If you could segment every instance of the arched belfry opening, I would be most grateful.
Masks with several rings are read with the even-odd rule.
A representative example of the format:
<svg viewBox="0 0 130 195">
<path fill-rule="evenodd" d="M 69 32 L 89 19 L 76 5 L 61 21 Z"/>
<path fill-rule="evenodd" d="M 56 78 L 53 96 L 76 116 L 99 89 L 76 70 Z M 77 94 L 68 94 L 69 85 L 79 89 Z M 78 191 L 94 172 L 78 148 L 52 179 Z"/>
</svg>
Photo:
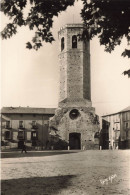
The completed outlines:
<svg viewBox="0 0 130 195">
<path fill-rule="evenodd" d="M 81 133 L 70 133 L 69 136 L 69 143 L 70 149 L 81 149 Z"/>
<path fill-rule="evenodd" d="M 72 37 L 72 48 L 77 48 L 77 37 L 78 36 L 74 35 Z"/>
<path fill-rule="evenodd" d="M 61 40 L 61 51 L 65 50 L 64 49 L 64 37 L 62 37 Z"/>
</svg>

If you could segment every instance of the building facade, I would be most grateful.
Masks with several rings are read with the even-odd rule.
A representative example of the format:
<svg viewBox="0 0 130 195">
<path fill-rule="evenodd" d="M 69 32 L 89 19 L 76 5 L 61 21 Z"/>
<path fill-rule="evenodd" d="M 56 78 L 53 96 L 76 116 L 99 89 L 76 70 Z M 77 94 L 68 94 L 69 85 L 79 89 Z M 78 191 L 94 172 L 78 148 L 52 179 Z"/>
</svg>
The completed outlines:
<svg viewBox="0 0 130 195">
<path fill-rule="evenodd" d="M 1 145 L 6 148 L 6 146 L 10 148 L 22 148 L 24 141 L 26 144 L 26 146 L 31 147 L 38 147 L 42 149 L 47 148 L 47 144 L 49 139 L 49 128 L 48 130 L 49 124 L 49 118 L 53 116 L 54 114 L 55 109 L 51 108 L 40 108 L 20 107 L 3 107 L 1 111 Z"/>
<path fill-rule="evenodd" d="M 90 45 L 89 41 L 81 40 L 80 37 L 82 35 L 84 28 L 83 24 L 68 24 L 61 28 L 58 34 L 59 36 L 59 48 L 60 52 L 59 57 L 60 70 L 59 97 L 59 101 L 58 108 L 56 109 L 54 117 L 51 119 L 49 124 L 52 131 L 53 136 L 57 136 L 57 140 L 62 141 L 72 149 L 84 149 L 82 148 L 91 149 L 97 149 L 99 146 L 97 135 L 99 128 L 98 116 L 95 113 L 95 109 L 92 107 L 91 96 L 90 59 Z"/>
<path fill-rule="evenodd" d="M 120 146 L 123 150 L 124 148 L 126 149 L 130 149 L 130 106 L 126 108 L 119 113 L 120 115 L 120 136 L 121 146 Z"/>
<path fill-rule="evenodd" d="M 129 149 L 130 147 L 130 106 L 117 113 L 102 116 L 102 129 L 100 133 L 101 135 L 101 141 L 100 145 L 102 145 L 102 148 L 105 149 L 111 148 L 116 149 L 116 148 L 123 149 Z"/>
</svg>

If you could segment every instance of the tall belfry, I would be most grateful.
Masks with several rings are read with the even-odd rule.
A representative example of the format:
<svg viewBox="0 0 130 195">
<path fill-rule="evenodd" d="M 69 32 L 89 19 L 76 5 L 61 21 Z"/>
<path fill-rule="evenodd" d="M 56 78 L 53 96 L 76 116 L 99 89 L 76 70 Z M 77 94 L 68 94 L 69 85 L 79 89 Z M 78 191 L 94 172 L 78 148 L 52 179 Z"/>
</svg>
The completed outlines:
<svg viewBox="0 0 130 195">
<path fill-rule="evenodd" d="M 80 40 L 79 37 L 82 33 L 84 28 L 83 24 L 68 24 L 62 27 L 58 33 L 59 39 L 59 49 L 60 53 L 59 56 L 60 72 L 59 95 L 59 101 L 58 108 L 56 109 L 54 117 L 50 121 L 50 129 L 55 132 L 58 136 L 61 142 L 56 143 L 61 143 L 62 141 L 72 149 L 93 149 L 98 148 L 98 139 L 99 124 L 97 118 L 99 118 L 95 114 L 95 110 L 92 106 L 91 97 L 91 85 L 90 62 L 90 45 L 89 41 Z"/>
</svg>

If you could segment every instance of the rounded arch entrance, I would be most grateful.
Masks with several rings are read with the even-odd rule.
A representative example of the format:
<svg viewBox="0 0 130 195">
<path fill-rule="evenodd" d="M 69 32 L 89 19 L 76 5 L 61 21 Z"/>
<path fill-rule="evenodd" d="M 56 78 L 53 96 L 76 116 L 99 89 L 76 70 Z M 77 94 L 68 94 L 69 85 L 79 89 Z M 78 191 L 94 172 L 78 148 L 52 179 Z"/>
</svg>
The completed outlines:
<svg viewBox="0 0 130 195">
<path fill-rule="evenodd" d="M 81 133 L 70 133 L 69 136 L 69 143 L 70 149 L 81 149 Z"/>
</svg>

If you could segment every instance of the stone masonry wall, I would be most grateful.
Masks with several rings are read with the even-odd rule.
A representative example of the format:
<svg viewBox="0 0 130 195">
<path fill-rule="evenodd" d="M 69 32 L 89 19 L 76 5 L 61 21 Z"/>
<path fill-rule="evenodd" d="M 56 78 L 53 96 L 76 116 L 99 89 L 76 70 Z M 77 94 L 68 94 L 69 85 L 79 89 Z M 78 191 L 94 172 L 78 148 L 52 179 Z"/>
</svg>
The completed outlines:
<svg viewBox="0 0 130 195">
<path fill-rule="evenodd" d="M 59 30 L 59 48 L 60 52 L 59 56 L 60 70 L 60 83 L 59 104 L 57 109 L 56 109 L 54 117 L 52 117 L 49 123 L 52 137 L 58 137 L 58 139 L 64 141 L 68 144 L 74 143 L 70 146 L 75 145 L 74 148 L 98 149 L 99 146 L 97 142 L 97 138 L 94 137 L 96 132 L 99 132 L 99 123 L 96 119 L 95 110 L 92 106 L 91 99 L 91 94 L 90 61 L 90 44 L 88 41 L 84 41 L 79 39 L 79 35 L 81 35 L 83 31 L 83 24 L 69 24 Z M 77 47 L 72 48 L 72 36 L 77 35 Z M 62 41 L 64 36 L 64 50 L 61 46 L 61 39 Z M 76 111 L 78 114 L 76 117 Z M 73 117 L 75 118 L 71 117 L 71 112 Z M 78 135 L 80 137 L 74 137 Z M 78 146 L 80 142 L 80 147 Z"/>
<path fill-rule="evenodd" d="M 85 42 L 80 40 L 79 41 L 78 35 L 80 34 L 81 35 L 83 30 L 83 26 L 82 25 L 78 25 L 74 28 L 75 25 L 71 25 L 66 28 L 62 28 L 59 32 L 59 47 L 60 51 L 61 51 L 59 55 L 60 71 L 60 85 L 59 102 L 60 102 L 67 98 L 68 99 L 76 100 L 77 99 L 84 99 L 91 100 L 91 92 L 90 87 L 91 89 L 90 78 L 90 53 L 89 55 L 90 45 L 88 41 Z M 77 36 L 77 48 L 72 48 L 72 38 L 73 34 Z M 62 52 L 61 50 L 61 40 L 64 36 L 64 48 Z"/>
<path fill-rule="evenodd" d="M 96 116 L 94 110 L 95 112 L 94 108 L 86 108 L 82 107 L 80 108 L 73 108 L 79 110 L 79 117 L 76 119 L 72 120 L 69 115 L 71 110 L 74 109 L 72 108 L 58 108 L 53 118 L 51 118 L 50 124 L 50 128 L 57 129 L 57 130 L 55 133 L 59 135 L 59 139 L 60 138 L 68 143 L 69 146 L 69 134 L 72 133 L 81 133 L 81 148 L 82 150 L 84 146 L 87 149 L 93 149 L 98 147 L 96 142 L 95 141 L 94 137 L 95 133 L 99 131 L 99 125 L 95 119 Z"/>
</svg>

